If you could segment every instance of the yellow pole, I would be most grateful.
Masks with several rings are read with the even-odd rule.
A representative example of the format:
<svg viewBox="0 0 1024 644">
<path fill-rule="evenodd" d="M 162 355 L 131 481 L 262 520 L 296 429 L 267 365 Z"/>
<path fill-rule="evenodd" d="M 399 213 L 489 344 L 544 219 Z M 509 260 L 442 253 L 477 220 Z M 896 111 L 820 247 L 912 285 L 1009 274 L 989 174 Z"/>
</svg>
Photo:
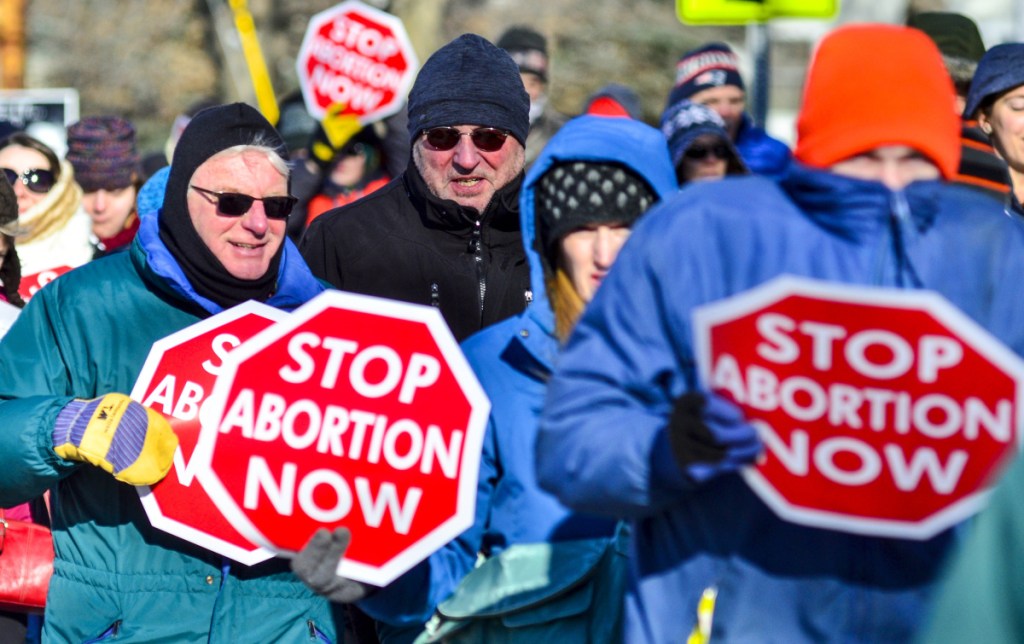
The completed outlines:
<svg viewBox="0 0 1024 644">
<path fill-rule="evenodd" d="M 0 0 L 0 57 L 0 87 L 10 89 L 19 89 L 23 87 L 24 79 L 24 56 L 25 34 L 24 24 L 25 0 Z"/>
<path fill-rule="evenodd" d="M 233 12 L 236 28 L 239 34 L 243 52 L 253 85 L 259 108 L 268 121 L 276 125 L 279 118 L 279 110 L 267 67 L 257 37 L 255 23 L 251 13 L 248 9 L 246 0 L 227 0 Z"/>
</svg>

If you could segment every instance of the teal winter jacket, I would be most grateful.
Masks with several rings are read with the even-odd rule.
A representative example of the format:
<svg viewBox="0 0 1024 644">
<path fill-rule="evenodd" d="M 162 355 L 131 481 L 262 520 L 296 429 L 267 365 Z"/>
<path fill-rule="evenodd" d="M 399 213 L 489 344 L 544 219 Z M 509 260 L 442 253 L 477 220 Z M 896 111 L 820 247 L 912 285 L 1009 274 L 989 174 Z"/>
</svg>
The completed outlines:
<svg viewBox="0 0 1024 644">
<path fill-rule="evenodd" d="M 158 236 L 156 216 L 143 218 L 141 230 L 129 251 L 94 261 L 55 280 L 33 298 L 0 344 L 0 506 L 10 506 L 50 491 L 55 562 L 46 608 L 44 640 L 55 642 L 115 641 L 122 642 L 289 642 L 336 641 L 331 605 L 305 587 L 290 571 L 287 561 L 275 559 L 248 568 L 150 526 L 136 490 L 95 466 L 64 460 L 53 451 L 51 433 L 58 412 L 71 398 L 92 398 L 112 392 L 130 393 L 153 342 L 219 311 L 219 307 L 196 295 Z M 275 293 L 267 304 L 291 310 L 323 290 L 288 241 Z"/>
</svg>

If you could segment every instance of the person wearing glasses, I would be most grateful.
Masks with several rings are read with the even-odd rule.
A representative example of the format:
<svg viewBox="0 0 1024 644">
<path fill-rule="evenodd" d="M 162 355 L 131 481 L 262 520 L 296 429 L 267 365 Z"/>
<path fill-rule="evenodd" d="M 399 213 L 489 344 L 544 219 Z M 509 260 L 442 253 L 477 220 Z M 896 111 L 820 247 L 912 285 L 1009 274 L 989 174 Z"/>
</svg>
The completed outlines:
<svg viewBox="0 0 1024 644">
<path fill-rule="evenodd" d="M 105 115 L 84 118 L 68 127 L 66 159 L 74 169 L 75 180 L 83 191 L 82 206 L 91 220 L 90 241 L 94 248 L 94 258 L 126 250 L 138 231 L 140 223 L 136 207 L 136 197 L 143 183 L 140 155 L 136 149 L 134 125 L 119 116 Z"/>
<path fill-rule="evenodd" d="M 792 154 L 786 144 L 772 137 L 763 129 L 755 125 L 746 108 L 746 90 L 739 68 L 739 58 L 727 44 L 720 42 L 712 42 L 686 52 L 679 58 L 675 68 L 675 80 L 666 102 L 666 110 L 684 99 L 710 107 L 722 117 L 727 131 L 748 169 L 753 173 L 777 178 L 785 173 Z"/>
<path fill-rule="evenodd" d="M 285 236 L 286 220 L 296 200 L 290 195 L 286 147 L 277 132 L 255 108 L 240 103 L 210 107 L 191 119 L 176 146 L 161 211 L 144 217 L 129 250 L 100 258 L 57 278 L 31 300 L 0 344 L 0 507 L 11 506 L 51 491 L 52 527 L 56 558 L 46 606 L 43 640 L 58 642 L 113 640 L 183 642 L 212 641 L 286 642 L 335 641 L 339 634 L 328 602 L 299 582 L 283 558 L 245 567 L 152 527 L 134 486 L 155 484 L 169 471 L 178 442 L 166 418 L 123 395 L 131 390 L 153 342 L 249 299 L 290 311 L 324 290 Z"/>
<path fill-rule="evenodd" d="M 521 312 L 531 297 L 529 271 L 523 248 L 516 207 L 524 169 L 524 147 L 529 128 L 529 101 L 518 68 L 510 55 L 480 36 L 466 33 L 439 49 L 424 63 L 410 92 L 408 110 L 411 161 L 404 172 L 381 189 L 343 208 L 328 211 L 312 222 L 299 247 L 314 274 L 336 287 L 349 291 L 438 307 L 458 341 L 483 327 Z"/>
<path fill-rule="evenodd" d="M 661 120 L 661 131 L 667 139 L 678 182 L 681 187 L 689 182 L 722 178 L 728 175 L 747 174 L 746 167 L 728 136 L 724 122 L 715 111 L 703 105 L 684 99 L 666 109 Z"/>
<path fill-rule="evenodd" d="M 61 161 L 49 146 L 23 132 L 17 132 L 0 141 L 0 170 L 13 188 L 18 201 L 19 232 L 16 238 L 24 283 L 41 285 L 51 277 L 91 261 L 93 250 L 89 240 L 90 231 L 89 217 L 81 210 L 82 190 L 74 181 L 74 172 L 69 163 Z"/>
<path fill-rule="evenodd" d="M 858 526 L 811 527 L 775 511 L 746 481 L 741 470 L 763 456 L 776 465 L 790 447 L 764 423 L 751 424 L 733 401 L 765 400 L 779 391 L 753 368 L 728 384 L 702 382 L 703 356 L 694 333 L 694 311 L 713 303 L 723 306 L 731 298 L 783 275 L 883 290 L 894 297 L 926 290 L 941 296 L 1018 355 L 1024 354 L 1024 226 L 1002 213 L 999 202 L 953 182 L 960 158 L 960 120 L 951 108 L 956 98 L 938 48 L 922 31 L 897 25 L 861 24 L 840 26 L 821 39 L 809 68 L 798 120 L 794 163 L 781 180 L 756 175 L 691 184 L 644 215 L 575 329 L 551 377 L 537 440 L 537 475 L 540 485 L 572 510 L 629 518 L 634 528 L 626 601 L 625 642 L 911 642 L 922 626 L 947 559 L 972 526 L 967 517 L 931 536 L 884 536 Z M 867 406 L 854 406 L 851 417 L 833 422 L 848 429 L 869 426 Z M 776 338 L 798 342 L 779 326 L 766 333 L 756 352 L 774 352 Z M 793 327 L 820 327 L 813 314 L 796 314 Z M 814 368 L 793 365 L 793 380 L 815 379 Z M 874 431 L 903 433 L 890 414 Z M 866 495 L 858 501 L 876 509 L 888 502 Z M 928 391 L 942 394 L 948 385 L 937 384 Z M 896 465 L 881 476 L 900 476 Z M 865 481 L 848 481 L 854 492 Z"/>
</svg>

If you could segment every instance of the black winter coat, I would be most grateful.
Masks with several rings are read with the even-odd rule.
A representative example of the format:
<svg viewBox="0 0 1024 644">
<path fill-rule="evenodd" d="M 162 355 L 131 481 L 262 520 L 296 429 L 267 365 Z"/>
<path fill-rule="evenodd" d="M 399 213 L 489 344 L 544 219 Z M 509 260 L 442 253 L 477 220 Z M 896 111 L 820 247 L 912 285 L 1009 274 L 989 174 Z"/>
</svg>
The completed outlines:
<svg viewBox="0 0 1024 644">
<path fill-rule="evenodd" d="M 312 223 L 302 239 L 301 252 L 315 276 L 342 290 L 439 307 L 454 336 L 460 341 L 484 327 L 521 312 L 531 297 L 530 277 L 519 225 L 518 198 L 522 175 L 497 192 L 483 214 L 431 194 L 411 161 L 404 173 L 379 190 L 351 204 L 323 214 Z"/>
</svg>

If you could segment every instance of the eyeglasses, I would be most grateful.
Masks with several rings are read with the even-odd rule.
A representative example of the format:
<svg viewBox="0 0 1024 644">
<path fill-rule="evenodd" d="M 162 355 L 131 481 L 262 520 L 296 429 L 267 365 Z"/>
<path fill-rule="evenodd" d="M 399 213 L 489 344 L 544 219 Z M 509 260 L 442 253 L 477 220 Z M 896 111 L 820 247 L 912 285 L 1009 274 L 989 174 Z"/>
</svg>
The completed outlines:
<svg viewBox="0 0 1024 644">
<path fill-rule="evenodd" d="M 274 196 L 259 198 L 244 194 L 231 192 L 218 192 L 202 188 L 191 184 L 191 188 L 203 194 L 214 197 L 217 204 L 218 213 L 228 216 L 241 216 L 248 212 L 252 206 L 254 201 L 262 201 L 266 216 L 271 219 L 286 219 L 297 202 L 297 198 L 292 196 Z"/>
<path fill-rule="evenodd" d="M 427 143 L 433 148 L 440 151 L 447 151 L 455 147 L 463 136 L 470 136 L 473 143 L 479 150 L 486 152 L 494 152 L 501 149 L 509 135 L 508 131 L 487 127 L 476 128 L 471 132 L 460 132 L 454 127 L 437 127 L 423 131 Z"/>
<path fill-rule="evenodd" d="M 28 169 L 19 175 L 15 170 L 8 168 L 0 168 L 11 185 L 15 185 L 20 180 L 30 191 L 41 194 L 49 192 L 55 183 L 56 179 L 54 173 L 48 170 L 40 169 Z"/>
<path fill-rule="evenodd" d="M 729 151 L 726 145 L 722 144 L 716 144 L 711 146 L 693 145 L 684 152 L 685 157 L 695 160 L 703 160 L 710 154 L 720 160 L 727 160 L 729 157 Z"/>
</svg>

